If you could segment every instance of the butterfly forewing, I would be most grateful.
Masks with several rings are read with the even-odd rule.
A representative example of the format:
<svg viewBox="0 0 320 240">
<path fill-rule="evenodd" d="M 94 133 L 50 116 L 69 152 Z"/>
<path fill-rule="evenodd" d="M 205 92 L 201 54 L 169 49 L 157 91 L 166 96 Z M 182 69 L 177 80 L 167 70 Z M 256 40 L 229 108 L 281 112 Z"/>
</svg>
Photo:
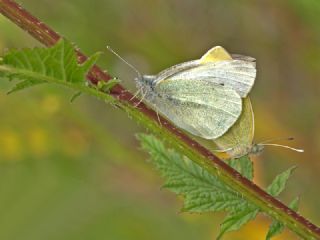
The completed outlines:
<svg viewBox="0 0 320 240">
<path fill-rule="evenodd" d="M 159 97 L 156 98 L 154 103 L 159 111 L 178 126 L 195 135 L 208 139 L 214 139 L 224 134 L 236 121 L 240 115 L 242 110 L 241 97 L 232 89 L 200 80 L 181 79 L 177 80 L 168 79 L 159 84 L 157 84 L 155 90 Z"/>
</svg>

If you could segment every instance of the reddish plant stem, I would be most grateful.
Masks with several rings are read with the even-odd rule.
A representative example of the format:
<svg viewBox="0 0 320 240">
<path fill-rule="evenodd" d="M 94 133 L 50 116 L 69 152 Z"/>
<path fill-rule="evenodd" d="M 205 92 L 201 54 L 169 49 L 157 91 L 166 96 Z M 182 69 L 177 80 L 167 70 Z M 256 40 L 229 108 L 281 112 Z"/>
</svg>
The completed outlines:
<svg viewBox="0 0 320 240">
<path fill-rule="evenodd" d="M 163 118 L 161 118 L 162 126 L 168 130 L 191 148 L 207 159 L 211 160 L 217 168 L 223 169 L 223 171 L 231 176 L 252 192 L 259 196 L 263 200 L 277 209 L 281 209 L 289 218 L 305 227 L 307 231 L 313 233 L 312 235 L 320 239 L 320 228 L 310 222 L 264 191 L 252 182 L 242 176 L 236 171 L 214 155 L 207 149 L 180 131 L 174 126 Z M 62 37 L 46 25 L 33 16 L 14 1 L 8 0 L 0 0 L 0 12 L 5 16 L 40 42 L 47 46 L 52 46 Z M 124 102 L 131 105 L 135 105 L 139 103 L 139 99 L 132 99 L 133 95 L 120 85 L 116 85 L 111 91 L 111 95 L 120 101 Z M 88 80 L 95 85 L 99 80 L 109 81 L 112 77 L 95 65 L 88 75 Z M 157 122 L 158 122 L 158 117 L 156 113 L 141 102 L 138 106 L 139 110 L 150 118 Z M 84 61 L 88 58 L 77 49 L 79 63 Z"/>
</svg>

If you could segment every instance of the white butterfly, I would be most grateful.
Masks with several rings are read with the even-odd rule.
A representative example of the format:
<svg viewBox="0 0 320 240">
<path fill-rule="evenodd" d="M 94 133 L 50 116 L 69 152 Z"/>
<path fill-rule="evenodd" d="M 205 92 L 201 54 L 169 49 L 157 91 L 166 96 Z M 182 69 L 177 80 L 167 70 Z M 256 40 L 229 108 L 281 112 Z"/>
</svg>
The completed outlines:
<svg viewBox="0 0 320 240">
<path fill-rule="evenodd" d="M 254 115 L 251 103 L 249 97 L 243 99 L 243 109 L 240 117 L 234 125 L 222 136 L 214 140 L 215 144 L 222 150 L 214 150 L 221 159 L 240 158 L 249 154 L 255 155 L 260 153 L 264 150 L 265 146 L 273 146 L 285 148 L 298 152 L 304 152 L 304 150 L 295 148 L 281 144 L 271 143 L 277 140 L 293 140 L 293 138 L 281 138 L 271 139 L 263 142 L 257 143 L 253 143 L 254 133 Z"/>
<path fill-rule="evenodd" d="M 194 135 L 207 139 L 215 139 L 223 135 L 238 119 L 242 111 L 242 98 L 246 97 L 252 88 L 256 77 L 256 66 L 254 58 L 237 55 L 232 58 L 226 50 L 219 46 L 210 49 L 201 59 L 187 62 L 172 66 L 156 75 L 142 75 L 131 65 L 127 63 L 130 66 L 135 69 L 139 76 L 136 80 L 138 89 L 142 92 L 142 98 L 146 103 L 150 105 L 158 112 L 180 128 Z"/>
</svg>

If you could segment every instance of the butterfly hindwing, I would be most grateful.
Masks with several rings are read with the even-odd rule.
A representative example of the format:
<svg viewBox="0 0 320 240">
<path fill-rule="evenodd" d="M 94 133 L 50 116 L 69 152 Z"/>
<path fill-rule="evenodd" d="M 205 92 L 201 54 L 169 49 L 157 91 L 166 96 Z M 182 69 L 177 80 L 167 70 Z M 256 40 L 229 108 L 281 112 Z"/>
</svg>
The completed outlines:
<svg viewBox="0 0 320 240">
<path fill-rule="evenodd" d="M 210 62 L 198 65 L 192 68 L 179 72 L 175 74 L 170 77 L 171 80 L 187 79 L 195 81 L 199 79 L 207 81 L 211 83 L 219 85 L 223 85 L 230 88 L 235 90 L 241 97 L 246 97 L 250 91 L 253 86 L 256 76 L 256 70 L 255 66 L 251 62 L 240 60 L 226 60 L 224 61 L 214 62 Z"/>
<path fill-rule="evenodd" d="M 230 158 L 238 156 L 245 155 L 249 149 L 251 149 L 253 141 L 254 133 L 254 115 L 250 99 L 248 97 L 243 100 L 243 109 L 241 114 L 239 118 L 233 126 L 222 136 L 214 140 L 214 141 L 220 149 L 230 149 L 226 151 L 228 152 Z"/>
<path fill-rule="evenodd" d="M 223 47 L 219 46 L 215 46 L 206 52 L 200 59 L 200 63 L 204 64 L 205 63 L 211 62 L 216 62 L 228 60 L 232 60 L 233 59 L 232 57 Z"/>
</svg>

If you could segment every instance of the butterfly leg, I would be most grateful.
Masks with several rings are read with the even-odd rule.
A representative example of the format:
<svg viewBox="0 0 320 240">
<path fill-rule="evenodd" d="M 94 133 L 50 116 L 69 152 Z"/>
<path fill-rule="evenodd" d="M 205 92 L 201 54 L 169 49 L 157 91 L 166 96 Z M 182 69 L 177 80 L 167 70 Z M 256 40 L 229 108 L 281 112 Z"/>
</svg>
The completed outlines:
<svg viewBox="0 0 320 240">
<path fill-rule="evenodd" d="M 137 97 L 140 92 L 141 92 L 142 88 L 141 88 L 139 89 L 138 89 L 134 95 L 130 98 L 130 101 Z"/>
<path fill-rule="evenodd" d="M 138 107 L 144 99 L 147 93 L 144 93 L 138 103 L 134 105 L 134 107 Z"/>
<path fill-rule="evenodd" d="M 158 111 L 156 111 L 157 118 L 160 126 L 162 127 L 162 125 Z"/>
</svg>

